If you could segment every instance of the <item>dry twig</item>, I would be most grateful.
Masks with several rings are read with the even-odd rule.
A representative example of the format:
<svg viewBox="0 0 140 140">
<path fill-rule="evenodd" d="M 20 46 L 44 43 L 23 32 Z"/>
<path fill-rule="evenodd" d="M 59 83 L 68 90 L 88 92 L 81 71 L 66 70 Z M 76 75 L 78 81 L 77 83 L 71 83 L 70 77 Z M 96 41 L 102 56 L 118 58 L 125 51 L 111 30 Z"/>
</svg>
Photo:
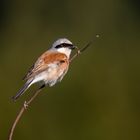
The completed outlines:
<svg viewBox="0 0 140 140">
<path fill-rule="evenodd" d="M 80 49 L 79 50 L 76 46 L 77 52 L 78 53 L 76 53 L 71 57 L 70 62 L 74 59 L 80 54 L 85 51 L 88 47 L 90 47 L 94 40 L 95 39 L 100 37 L 100 35 L 98 34 L 96 34 L 96 38 L 95 38 L 92 40 L 82 48 Z"/>
<path fill-rule="evenodd" d="M 10 130 L 9 137 L 8 135 L 8 140 L 12 140 L 14 131 L 17 124 L 25 111 L 25 109 L 26 111 L 28 107 L 31 103 L 37 96 L 41 90 L 42 90 L 43 86 L 38 89 L 36 91 L 31 98 L 27 101 L 25 101 L 22 107 L 16 117 L 16 119 L 15 119 L 13 124 Z"/>
</svg>

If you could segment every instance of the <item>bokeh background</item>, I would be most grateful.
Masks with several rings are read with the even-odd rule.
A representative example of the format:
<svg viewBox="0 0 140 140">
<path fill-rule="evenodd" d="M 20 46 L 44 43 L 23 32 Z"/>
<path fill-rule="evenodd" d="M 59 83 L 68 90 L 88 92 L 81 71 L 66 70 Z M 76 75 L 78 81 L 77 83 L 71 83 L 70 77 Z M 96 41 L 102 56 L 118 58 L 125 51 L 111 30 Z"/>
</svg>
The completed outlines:
<svg viewBox="0 0 140 140">
<path fill-rule="evenodd" d="M 92 46 L 79 57 L 73 61 L 68 72 L 63 81 L 52 88 L 48 88 L 44 89 L 28 110 L 23 116 L 16 129 L 14 136 L 14 140 L 39 140 L 116 140 L 136 140 L 140 139 L 140 3 L 136 0 L 77 0 L 26 0 L 22 1 L 16 0 L 0 0 L 0 6 L 0 75 L 0 85 L 1 89 L 0 98 L 0 140 L 7 139 L 10 127 L 16 115 L 24 101 L 30 97 L 32 92 L 36 89 L 36 85 L 32 86 L 29 91 L 16 102 L 12 102 L 11 98 L 20 88 L 23 84 L 22 78 L 32 64 L 40 54 L 47 50 L 56 39 L 62 37 L 66 37 L 79 47 L 83 47 L 87 42 L 95 38 L 95 34 L 100 34 L 100 38 L 95 40 Z"/>
</svg>

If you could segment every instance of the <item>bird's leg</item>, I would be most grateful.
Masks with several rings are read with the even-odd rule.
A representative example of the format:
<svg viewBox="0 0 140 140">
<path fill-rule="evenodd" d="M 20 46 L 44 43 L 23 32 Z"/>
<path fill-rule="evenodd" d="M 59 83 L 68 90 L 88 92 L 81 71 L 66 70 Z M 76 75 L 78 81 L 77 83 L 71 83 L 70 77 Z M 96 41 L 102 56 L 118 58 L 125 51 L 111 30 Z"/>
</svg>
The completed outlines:
<svg viewBox="0 0 140 140">
<path fill-rule="evenodd" d="M 42 84 L 39 89 L 41 89 L 45 87 L 45 84 Z"/>
</svg>

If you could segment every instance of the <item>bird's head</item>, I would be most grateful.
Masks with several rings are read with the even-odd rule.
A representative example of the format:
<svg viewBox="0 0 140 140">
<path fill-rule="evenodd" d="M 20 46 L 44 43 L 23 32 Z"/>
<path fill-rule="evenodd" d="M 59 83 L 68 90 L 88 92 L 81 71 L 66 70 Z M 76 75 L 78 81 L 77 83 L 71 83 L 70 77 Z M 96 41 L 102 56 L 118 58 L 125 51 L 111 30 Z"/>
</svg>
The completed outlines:
<svg viewBox="0 0 140 140">
<path fill-rule="evenodd" d="M 52 48 L 53 49 L 61 53 L 62 53 L 66 54 L 69 59 L 72 50 L 76 48 L 76 46 L 74 46 L 72 42 L 65 38 L 61 38 L 57 40 L 53 43 Z"/>
</svg>

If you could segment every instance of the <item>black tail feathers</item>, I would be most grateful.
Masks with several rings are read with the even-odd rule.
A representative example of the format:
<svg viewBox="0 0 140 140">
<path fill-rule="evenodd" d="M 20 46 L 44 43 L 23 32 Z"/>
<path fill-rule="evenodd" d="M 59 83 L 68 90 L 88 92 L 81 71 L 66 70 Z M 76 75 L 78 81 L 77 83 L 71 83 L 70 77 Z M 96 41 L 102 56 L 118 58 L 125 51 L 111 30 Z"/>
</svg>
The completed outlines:
<svg viewBox="0 0 140 140">
<path fill-rule="evenodd" d="M 24 85 L 15 96 L 12 97 L 12 100 L 15 101 L 23 94 L 24 94 L 24 93 L 28 88 L 30 85 L 32 81 L 27 82 L 29 81 L 27 81 Z"/>
</svg>

